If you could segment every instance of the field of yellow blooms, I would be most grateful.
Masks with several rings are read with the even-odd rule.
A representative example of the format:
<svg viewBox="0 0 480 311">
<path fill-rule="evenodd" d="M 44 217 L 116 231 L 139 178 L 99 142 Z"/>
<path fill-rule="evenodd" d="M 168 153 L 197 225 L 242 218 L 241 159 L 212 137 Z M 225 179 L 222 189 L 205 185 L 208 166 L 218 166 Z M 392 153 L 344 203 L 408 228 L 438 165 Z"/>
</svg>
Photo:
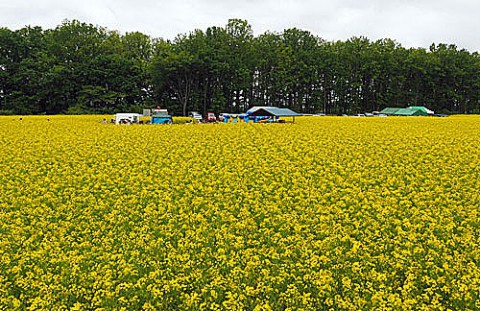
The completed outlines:
<svg viewBox="0 0 480 311">
<path fill-rule="evenodd" d="M 0 116 L 0 310 L 396 310 L 480 310 L 480 116 L 388 118 L 302 117 L 296 123 L 276 124 L 124 125 L 101 124 L 101 116 Z"/>
</svg>

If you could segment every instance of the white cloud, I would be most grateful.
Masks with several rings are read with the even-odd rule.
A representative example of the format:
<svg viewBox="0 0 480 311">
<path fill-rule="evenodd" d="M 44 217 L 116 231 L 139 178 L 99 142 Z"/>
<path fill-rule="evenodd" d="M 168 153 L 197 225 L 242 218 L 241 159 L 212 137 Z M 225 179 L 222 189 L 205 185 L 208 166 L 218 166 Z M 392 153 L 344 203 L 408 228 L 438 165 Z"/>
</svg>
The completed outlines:
<svg viewBox="0 0 480 311">
<path fill-rule="evenodd" d="M 462 48 L 480 51 L 480 42 L 475 33 L 480 27 L 480 20 L 474 15 L 480 10 L 480 2 L 473 0 L 387 0 L 339 0 L 335 1 L 319 0 L 279 0 L 249 0 L 243 1 L 235 0 L 139 0 L 135 1 L 127 0 L 0 0 L 0 26 L 15 29 L 28 25 L 50 28 L 56 27 L 65 19 L 76 19 L 122 32 L 139 31 L 155 37 L 173 38 L 180 33 L 187 33 L 197 28 L 204 29 L 210 26 L 224 26 L 230 18 L 246 19 L 252 26 L 256 36 L 268 30 L 280 32 L 285 29 L 294 27 L 306 30 L 328 40 L 345 40 L 353 36 L 365 36 L 372 40 L 390 37 L 405 46 L 420 46 L 427 47 L 433 42 L 455 44 Z"/>
</svg>

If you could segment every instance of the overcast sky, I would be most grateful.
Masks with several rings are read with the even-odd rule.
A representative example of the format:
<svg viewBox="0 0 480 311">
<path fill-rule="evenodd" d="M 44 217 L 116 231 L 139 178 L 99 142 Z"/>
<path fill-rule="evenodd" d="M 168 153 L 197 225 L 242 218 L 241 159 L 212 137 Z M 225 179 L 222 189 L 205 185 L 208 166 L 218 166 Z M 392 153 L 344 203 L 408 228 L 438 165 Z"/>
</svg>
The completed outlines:
<svg viewBox="0 0 480 311">
<path fill-rule="evenodd" d="M 453 44 L 471 51 L 480 51 L 480 0 L 304 0 L 128 0 L 0 0 L 0 26 L 15 30 L 27 25 L 53 29 L 66 19 L 71 20 L 75 19 L 124 33 L 138 31 L 157 38 L 173 39 L 178 33 L 187 33 L 196 29 L 204 30 L 211 26 L 225 26 L 229 18 L 238 18 L 248 20 L 256 37 L 266 31 L 278 32 L 294 27 L 308 31 L 329 41 L 344 40 L 354 36 L 364 36 L 372 40 L 383 38 L 394 39 L 405 47 L 429 47 L 431 43 L 442 43 Z"/>
</svg>

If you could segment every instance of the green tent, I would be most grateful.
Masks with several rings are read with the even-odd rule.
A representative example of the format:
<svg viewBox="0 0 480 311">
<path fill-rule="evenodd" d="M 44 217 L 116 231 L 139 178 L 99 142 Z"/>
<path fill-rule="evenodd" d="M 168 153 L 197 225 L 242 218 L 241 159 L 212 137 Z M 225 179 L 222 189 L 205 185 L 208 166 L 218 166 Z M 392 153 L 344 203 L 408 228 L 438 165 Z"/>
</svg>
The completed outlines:
<svg viewBox="0 0 480 311">
<path fill-rule="evenodd" d="M 385 108 L 379 113 L 389 115 L 393 115 L 399 110 L 403 108 L 389 107 L 387 107 Z"/>
<path fill-rule="evenodd" d="M 413 109 L 410 107 L 408 108 L 404 108 L 400 109 L 393 114 L 395 116 L 425 116 L 428 114 L 420 109 Z"/>
<path fill-rule="evenodd" d="M 426 114 L 424 115 L 434 114 L 434 111 L 430 110 L 423 106 L 411 106 L 407 108 L 418 110 L 420 110 Z"/>
<path fill-rule="evenodd" d="M 422 116 L 433 115 L 433 111 L 430 110 L 425 107 L 421 106 L 411 106 L 407 108 L 388 107 L 384 109 L 379 113 L 395 116 Z"/>
</svg>

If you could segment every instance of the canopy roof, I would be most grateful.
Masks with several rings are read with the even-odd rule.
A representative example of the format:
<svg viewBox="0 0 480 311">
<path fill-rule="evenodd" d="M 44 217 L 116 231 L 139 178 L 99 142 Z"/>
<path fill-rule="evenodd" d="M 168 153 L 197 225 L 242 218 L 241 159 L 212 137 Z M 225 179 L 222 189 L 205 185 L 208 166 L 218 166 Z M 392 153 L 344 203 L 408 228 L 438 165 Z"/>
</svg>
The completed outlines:
<svg viewBox="0 0 480 311">
<path fill-rule="evenodd" d="M 397 111 L 401 109 L 402 108 L 391 107 L 387 107 L 385 108 L 381 111 L 380 112 L 380 113 L 385 114 L 393 114 L 397 112 Z"/>
<path fill-rule="evenodd" d="M 427 108 L 423 106 L 411 106 L 407 108 L 412 109 L 421 110 L 421 111 L 426 113 L 427 114 L 432 114 L 433 116 L 434 112 L 435 111 L 430 110 Z"/>
<path fill-rule="evenodd" d="M 254 106 L 247 111 L 246 114 L 253 116 L 267 116 L 288 117 L 292 117 L 299 116 L 302 115 L 298 113 L 291 110 L 287 108 L 282 108 L 267 106 Z"/>
<path fill-rule="evenodd" d="M 404 108 L 397 110 L 394 114 L 394 115 L 401 116 L 418 116 L 427 115 L 426 113 L 421 110 L 417 109 Z"/>
<path fill-rule="evenodd" d="M 388 107 L 382 110 L 380 113 L 384 114 L 401 116 L 421 116 L 432 115 L 435 113 L 431 110 L 430 110 L 423 106 L 410 106 L 406 108 Z"/>
</svg>

